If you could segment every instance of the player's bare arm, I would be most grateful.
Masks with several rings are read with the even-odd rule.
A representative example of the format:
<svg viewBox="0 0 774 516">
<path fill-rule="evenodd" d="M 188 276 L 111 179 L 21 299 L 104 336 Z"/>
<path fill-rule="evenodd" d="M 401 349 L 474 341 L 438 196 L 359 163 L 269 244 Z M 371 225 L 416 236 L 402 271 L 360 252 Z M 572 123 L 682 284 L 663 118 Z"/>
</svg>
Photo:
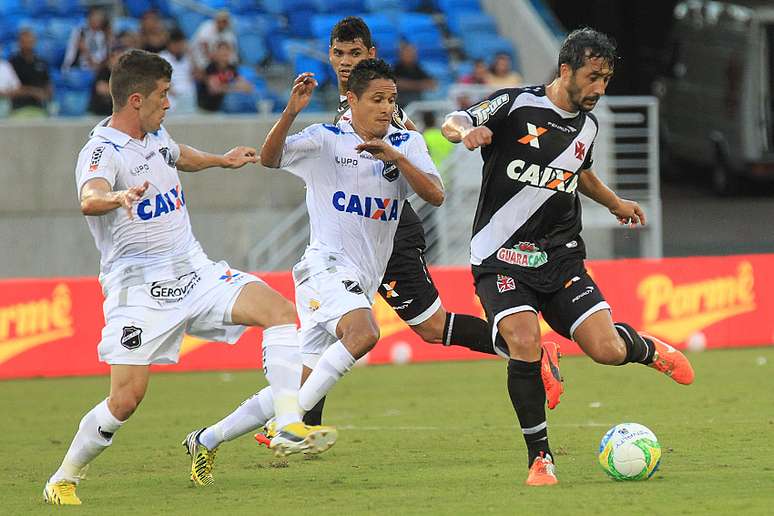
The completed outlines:
<svg viewBox="0 0 774 516">
<path fill-rule="evenodd" d="M 281 160 L 283 147 L 291 126 L 298 114 L 308 105 L 314 90 L 318 85 L 313 73 L 306 72 L 299 75 L 295 80 L 292 87 L 288 104 L 278 120 L 269 132 L 260 151 L 260 161 L 263 166 L 271 168 L 278 168 Z"/>
<path fill-rule="evenodd" d="M 647 224 L 644 212 L 637 202 L 621 198 L 599 179 L 592 170 L 586 169 L 580 173 L 578 185 L 579 191 L 596 202 L 608 208 L 612 214 L 616 217 L 621 225 L 630 224 L 632 227 L 638 224 L 643 225 Z"/>
<path fill-rule="evenodd" d="M 444 191 L 443 186 L 438 178 L 424 172 L 418 168 L 403 154 L 383 140 L 374 138 L 355 147 L 358 152 L 368 152 L 376 158 L 386 162 L 393 162 L 401 172 L 414 190 L 422 199 L 435 206 L 439 206 L 443 203 L 444 197 Z"/>
<path fill-rule="evenodd" d="M 180 143 L 180 156 L 176 164 L 177 170 L 188 172 L 195 172 L 214 167 L 218 167 L 230 169 L 238 169 L 249 163 L 257 163 L 258 161 L 256 148 L 244 146 L 239 146 L 234 148 L 222 155 L 208 153 Z"/>
<path fill-rule="evenodd" d="M 91 216 L 101 216 L 122 206 L 126 211 L 130 219 L 133 218 L 132 208 L 134 203 L 141 199 L 149 186 L 149 182 L 145 181 L 142 186 L 132 187 L 125 190 L 113 191 L 109 183 L 105 179 L 99 178 L 88 180 L 82 187 L 80 201 L 81 211 L 84 215 Z"/>
<path fill-rule="evenodd" d="M 488 145 L 492 143 L 492 132 L 487 126 L 474 127 L 470 119 L 467 116 L 451 114 L 445 121 L 442 126 L 442 132 L 446 139 L 453 143 L 458 143 L 462 142 L 468 150 L 471 150 Z"/>
</svg>

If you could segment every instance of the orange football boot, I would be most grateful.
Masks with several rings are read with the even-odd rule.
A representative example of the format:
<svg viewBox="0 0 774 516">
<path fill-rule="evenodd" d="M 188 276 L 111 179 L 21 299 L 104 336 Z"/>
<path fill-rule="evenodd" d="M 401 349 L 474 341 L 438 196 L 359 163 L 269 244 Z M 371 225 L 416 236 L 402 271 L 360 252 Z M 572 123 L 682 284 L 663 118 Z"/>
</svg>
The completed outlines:
<svg viewBox="0 0 774 516">
<path fill-rule="evenodd" d="M 545 455 L 544 452 L 540 452 L 540 456 L 537 457 L 530 468 L 526 484 L 530 486 L 537 486 L 554 485 L 558 483 L 558 479 L 555 475 L 555 466 L 550 455 Z"/>
<path fill-rule="evenodd" d="M 687 357 L 681 352 L 672 346 L 651 335 L 641 334 L 642 337 L 649 339 L 654 343 L 656 352 L 655 352 L 653 361 L 649 366 L 665 374 L 678 383 L 686 385 L 693 383 L 695 375 L 694 371 Z"/>
<path fill-rule="evenodd" d="M 541 359 L 541 375 L 545 390 L 548 408 L 553 409 L 560 403 L 560 397 L 564 390 L 563 385 L 563 381 L 559 369 L 559 360 L 561 356 L 558 345 L 553 342 L 543 342 L 542 347 L 543 351 Z"/>
</svg>

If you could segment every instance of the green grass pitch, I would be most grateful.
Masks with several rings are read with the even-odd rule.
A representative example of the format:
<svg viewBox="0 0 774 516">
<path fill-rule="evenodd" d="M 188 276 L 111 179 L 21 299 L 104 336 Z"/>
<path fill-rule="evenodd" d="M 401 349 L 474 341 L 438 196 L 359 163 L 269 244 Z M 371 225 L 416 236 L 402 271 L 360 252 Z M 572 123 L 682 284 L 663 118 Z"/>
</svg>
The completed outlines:
<svg viewBox="0 0 774 516">
<path fill-rule="evenodd" d="M 82 514 L 315 514 L 769 514 L 774 501 L 774 347 L 710 352 L 690 355 L 698 375 L 694 386 L 683 387 L 652 370 L 634 365 L 618 368 L 595 365 L 587 358 L 567 357 L 562 362 L 566 391 L 559 408 L 549 412 L 549 431 L 560 481 L 556 487 L 526 488 L 526 454 L 505 387 L 505 363 L 492 361 L 358 368 L 333 390 L 326 408 L 326 420 L 340 429 L 339 443 L 325 455 L 312 459 L 295 456 L 279 461 L 247 436 L 221 446 L 215 465 L 216 486 L 199 490 L 188 485 L 189 460 L 179 443 L 189 431 L 217 420 L 266 382 L 259 372 L 155 374 L 143 405 L 116 436 L 113 446 L 94 462 L 78 493 L 85 504 L 79 508 L 46 507 L 41 497 L 43 483 L 58 465 L 82 415 L 107 393 L 108 379 L 101 377 L 0 382 L 2 456 L 0 513 L 9 515 L 61 513 Z M 654 430 L 664 450 L 660 471 L 650 481 L 621 483 L 608 479 L 595 460 L 598 443 L 605 430 L 617 423 L 636 421 Z"/>
</svg>

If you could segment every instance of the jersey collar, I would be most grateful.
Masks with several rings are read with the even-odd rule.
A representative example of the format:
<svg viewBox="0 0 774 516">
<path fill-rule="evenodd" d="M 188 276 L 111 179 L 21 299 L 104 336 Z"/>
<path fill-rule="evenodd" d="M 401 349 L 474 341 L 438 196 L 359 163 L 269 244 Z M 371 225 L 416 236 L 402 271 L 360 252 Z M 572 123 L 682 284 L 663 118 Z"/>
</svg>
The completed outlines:
<svg viewBox="0 0 774 516">
<path fill-rule="evenodd" d="M 351 133 L 356 134 L 355 130 L 350 121 L 342 121 L 337 124 L 340 129 L 343 133 Z M 390 124 L 385 138 L 393 133 L 402 131 L 401 129 L 397 128 L 391 124 Z"/>
<path fill-rule="evenodd" d="M 110 116 L 99 123 L 92 131 L 92 136 L 104 138 L 116 145 L 120 147 L 126 146 L 132 138 L 127 134 L 114 128 L 107 126 L 110 120 Z"/>
</svg>

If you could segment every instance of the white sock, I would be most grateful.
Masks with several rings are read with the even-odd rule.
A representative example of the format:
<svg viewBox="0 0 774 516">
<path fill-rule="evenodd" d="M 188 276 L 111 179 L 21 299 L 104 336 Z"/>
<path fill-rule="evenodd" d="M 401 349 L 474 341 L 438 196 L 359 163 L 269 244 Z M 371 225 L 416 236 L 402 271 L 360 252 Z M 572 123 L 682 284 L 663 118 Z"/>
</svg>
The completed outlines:
<svg viewBox="0 0 774 516">
<path fill-rule="evenodd" d="M 345 347 L 343 343 L 339 340 L 328 348 L 321 356 L 316 366 L 299 391 L 299 403 L 304 413 L 312 409 L 327 393 L 340 378 L 354 366 L 355 359 Z"/>
<path fill-rule="evenodd" d="M 287 324 L 266 328 L 263 333 L 263 357 L 264 371 L 271 387 L 274 400 L 274 411 L 278 428 L 282 428 L 288 424 L 301 421 L 301 413 L 298 400 L 301 377 L 302 360 L 296 325 Z"/>
<path fill-rule="evenodd" d="M 107 400 L 103 400 L 84 416 L 80 422 L 78 430 L 59 468 L 50 479 L 50 483 L 64 480 L 78 482 L 82 477 L 84 468 L 112 443 L 112 436 L 120 427 L 124 423 L 113 416 L 108 407 Z"/>
<path fill-rule="evenodd" d="M 258 428 L 266 423 L 274 414 L 274 407 L 271 387 L 266 387 L 256 394 L 244 401 L 237 409 L 214 425 L 207 428 L 199 437 L 199 442 L 210 450 L 217 448 L 221 443 L 232 440 Z"/>
</svg>

